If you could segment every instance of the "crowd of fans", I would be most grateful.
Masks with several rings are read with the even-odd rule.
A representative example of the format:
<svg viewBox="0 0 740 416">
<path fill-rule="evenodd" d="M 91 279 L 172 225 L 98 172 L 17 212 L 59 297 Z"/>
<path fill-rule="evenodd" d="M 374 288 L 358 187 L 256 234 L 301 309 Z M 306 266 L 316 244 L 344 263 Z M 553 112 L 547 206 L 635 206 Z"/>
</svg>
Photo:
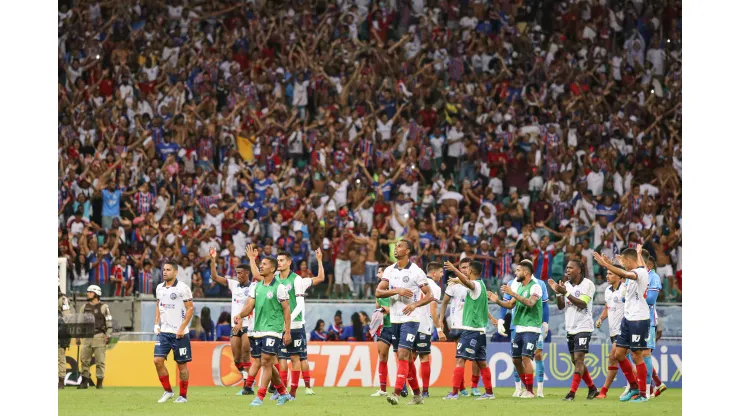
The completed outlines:
<svg viewBox="0 0 740 416">
<path fill-rule="evenodd" d="M 532 257 L 539 278 L 561 278 L 567 258 L 584 259 L 591 279 L 603 286 L 605 273 L 591 260 L 594 250 L 613 256 L 620 248 L 642 243 L 655 259 L 664 284 L 663 301 L 681 300 L 681 3 L 676 1 L 410 0 L 307 0 L 285 1 L 74 0 L 59 2 L 58 77 L 59 256 L 68 258 L 68 287 L 83 292 L 90 282 L 103 286 L 108 296 L 151 294 L 161 278 L 161 264 L 170 258 L 179 262 L 178 279 L 191 285 L 194 297 L 229 297 L 228 289 L 210 279 L 209 249 L 218 249 L 218 274 L 233 277 L 249 242 L 259 245 L 262 256 L 290 251 L 296 272 L 306 277 L 318 271 L 313 249 L 322 248 L 327 279 L 308 296 L 372 298 L 378 265 L 392 263 L 395 243 L 402 238 L 413 242 L 413 261 L 424 267 L 428 261 L 474 257 L 485 264 L 484 277 L 494 287 L 513 278 L 512 263 Z"/>
</svg>

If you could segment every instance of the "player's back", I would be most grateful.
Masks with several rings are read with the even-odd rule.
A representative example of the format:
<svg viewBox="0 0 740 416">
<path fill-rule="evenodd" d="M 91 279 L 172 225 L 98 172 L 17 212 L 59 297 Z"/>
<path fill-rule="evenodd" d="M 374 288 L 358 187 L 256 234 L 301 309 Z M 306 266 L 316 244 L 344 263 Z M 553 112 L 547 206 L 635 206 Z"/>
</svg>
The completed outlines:
<svg viewBox="0 0 740 416">
<path fill-rule="evenodd" d="M 615 291 L 610 284 L 605 291 L 605 301 L 608 313 L 609 326 L 610 330 L 610 337 L 619 334 L 622 320 L 624 316 L 624 301 L 622 291 L 622 286 L 625 283 L 621 283 Z"/>
<path fill-rule="evenodd" d="M 627 279 L 625 283 L 624 295 L 625 301 L 624 314 L 625 318 L 629 321 L 648 320 L 650 315 L 650 311 L 645 297 L 649 283 L 649 276 L 647 270 L 642 266 L 630 271 L 636 274 L 637 278 L 636 280 Z"/>
<path fill-rule="evenodd" d="M 455 284 L 453 285 L 448 285 L 444 293 L 450 296 L 450 304 L 451 308 L 450 312 L 451 320 L 450 329 L 460 329 L 462 326 L 462 321 L 465 299 L 467 293 L 464 286 L 460 284 Z"/>
<path fill-rule="evenodd" d="M 432 333 L 432 328 L 434 324 L 431 314 L 431 302 L 422 307 L 423 311 L 420 321 L 419 331 L 426 334 L 431 335 Z M 439 302 L 441 297 L 441 289 L 437 283 L 431 278 L 427 278 L 427 282 L 430 288 L 433 298 L 432 302 Z"/>
</svg>

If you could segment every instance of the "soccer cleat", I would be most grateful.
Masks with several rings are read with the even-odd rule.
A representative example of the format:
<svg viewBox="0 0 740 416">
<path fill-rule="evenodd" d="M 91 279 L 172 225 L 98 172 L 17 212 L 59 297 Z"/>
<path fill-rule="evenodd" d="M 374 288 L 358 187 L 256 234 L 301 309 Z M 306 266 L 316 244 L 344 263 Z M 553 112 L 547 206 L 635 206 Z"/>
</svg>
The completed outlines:
<svg viewBox="0 0 740 416">
<path fill-rule="evenodd" d="M 421 395 L 413 395 L 412 397 L 412 401 L 407 404 L 409 405 L 415 405 L 424 404 L 424 401 Z"/>
<path fill-rule="evenodd" d="M 253 389 L 252 388 L 245 387 L 236 393 L 237 396 L 244 395 L 253 395 L 255 394 Z"/>
<path fill-rule="evenodd" d="M 370 395 L 370 397 L 384 397 L 388 396 L 388 394 L 387 392 L 382 390 L 378 390 L 378 391 Z"/>
<path fill-rule="evenodd" d="M 471 388 L 471 395 L 475 397 L 481 396 L 482 394 L 479 390 L 478 388 Z"/>
<path fill-rule="evenodd" d="M 661 385 L 656 388 L 654 393 L 654 397 L 658 397 L 659 396 L 667 390 L 667 386 L 663 383 Z"/>
<path fill-rule="evenodd" d="M 291 395 L 286 393 L 287 394 L 281 395 L 280 394 L 278 398 L 277 399 L 277 405 L 279 406 L 283 405 L 292 399 L 292 397 Z"/>
<path fill-rule="evenodd" d="M 466 397 L 468 397 L 470 395 L 468 391 L 464 389 L 459 391 L 459 395 Z"/>
<path fill-rule="evenodd" d="M 569 391 L 565 397 L 564 396 L 563 401 L 574 401 L 575 397 L 575 395 L 574 393 Z"/>
<path fill-rule="evenodd" d="M 649 400 L 645 397 L 641 396 L 638 395 L 638 396 L 628 401 L 632 403 L 646 402 Z"/>
<path fill-rule="evenodd" d="M 530 392 L 525 390 L 519 397 L 525 399 L 530 399 L 535 397 L 534 393 Z"/>
<path fill-rule="evenodd" d="M 594 398 L 597 399 L 606 399 L 607 397 L 607 395 L 602 393 L 600 393 Z"/>
<path fill-rule="evenodd" d="M 315 392 L 310 388 L 306 388 L 305 393 L 307 395 L 315 395 Z"/>
<path fill-rule="evenodd" d="M 186 397 L 180 396 L 178 398 L 174 400 L 174 403 L 187 403 L 188 401 Z"/>
<path fill-rule="evenodd" d="M 447 396 L 443 397 L 443 400 L 457 400 L 459 396 L 457 395 L 459 394 L 453 394 L 451 391 Z"/>
<path fill-rule="evenodd" d="M 391 404 L 392 405 L 398 405 L 399 400 L 399 396 L 394 393 L 393 394 L 386 396 L 387 402 Z"/>
<path fill-rule="evenodd" d="M 620 396 L 619 400 L 623 402 L 629 401 L 637 396 L 639 396 L 639 390 L 637 389 L 633 389 L 635 390 L 630 390 L 626 393 Z"/>
<path fill-rule="evenodd" d="M 263 401 L 258 397 L 254 397 L 256 398 L 250 403 L 251 404 L 249 405 L 254 407 L 263 405 Z"/>
<path fill-rule="evenodd" d="M 599 390 L 594 387 L 594 388 L 589 389 L 588 393 L 587 400 L 591 400 L 595 398 L 599 393 Z"/>
<path fill-rule="evenodd" d="M 273 401 L 278 399 L 280 396 L 280 395 L 276 390 L 269 399 L 269 400 Z"/>
<path fill-rule="evenodd" d="M 537 389 L 536 397 L 539 398 L 544 398 L 544 389 L 542 385 L 539 385 Z"/>
<path fill-rule="evenodd" d="M 405 397 L 404 398 L 408 396 L 408 390 L 406 385 L 405 383 L 401 392 L 401 397 Z"/>
<path fill-rule="evenodd" d="M 430 397 L 429 392 L 427 391 L 423 391 L 422 394 L 422 398 L 424 398 L 425 399 Z"/>
<path fill-rule="evenodd" d="M 486 393 L 482 394 L 474 400 L 494 400 L 495 398 L 494 394 L 491 394 Z"/>
<path fill-rule="evenodd" d="M 520 388 L 516 388 L 512 396 L 513 397 L 520 397 L 522 393 L 522 389 Z"/>
<path fill-rule="evenodd" d="M 174 396 L 174 392 L 170 391 L 165 391 L 162 396 L 158 401 L 158 403 L 163 403 L 170 399 Z"/>
</svg>

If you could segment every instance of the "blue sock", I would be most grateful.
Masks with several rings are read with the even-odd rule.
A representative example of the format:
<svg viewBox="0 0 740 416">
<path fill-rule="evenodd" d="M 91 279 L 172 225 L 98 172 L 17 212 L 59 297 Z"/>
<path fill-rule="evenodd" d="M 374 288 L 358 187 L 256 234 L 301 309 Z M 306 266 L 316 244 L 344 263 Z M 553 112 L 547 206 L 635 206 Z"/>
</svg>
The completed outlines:
<svg viewBox="0 0 740 416">
<path fill-rule="evenodd" d="M 650 356 L 648 357 L 643 357 L 645 363 L 647 368 L 647 373 L 646 384 L 647 392 L 649 395 L 650 391 L 650 386 L 652 382 L 652 378 L 653 366 L 652 357 Z"/>
<path fill-rule="evenodd" d="M 521 382 L 521 381 L 518 371 L 514 370 L 514 374 L 515 382 Z"/>
<path fill-rule="evenodd" d="M 632 356 L 633 355 L 629 353 L 628 352 L 627 357 L 629 361 L 633 367 L 635 366 Z"/>
<path fill-rule="evenodd" d="M 536 367 L 536 378 L 537 382 L 544 382 L 544 362 L 541 360 L 537 360 L 535 361 Z"/>
</svg>

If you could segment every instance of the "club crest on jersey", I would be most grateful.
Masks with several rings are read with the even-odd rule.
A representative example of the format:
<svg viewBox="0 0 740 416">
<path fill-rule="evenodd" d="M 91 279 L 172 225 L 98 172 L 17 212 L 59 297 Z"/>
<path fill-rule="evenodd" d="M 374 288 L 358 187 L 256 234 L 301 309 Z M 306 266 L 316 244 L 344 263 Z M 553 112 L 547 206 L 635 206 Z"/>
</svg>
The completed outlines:
<svg viewBox="0 0 740 416">
<path fill-rule="evenodd" d="M 404 283 L 408 283 L 409 279 L 409 277 L 407 276 L 403 276 L 402 280 Z"/>
<path fill-rule="evenodd" d="M 576 290 L 574 298 L 575 297 L 577 298 L 581 296 L 581 292 L 578 290 Z"/>
<path fill-rule="evenodd" d="M 474 347 L 477 345 L 477 340 L 473 339 L 470 341 L 470 345 Z"/>
<path fill-rule="evenodd" d="M 286 286 L 286 287 L 289 292 L 292 288 L 292 284 L 288 283 Z"/>
<path fill-rule="evenodd" d="M 175 293 L 171 293 L 170 295 L 170 299 L 173 300 L 174 300 L 178 297 L 177 296 Z"/>
<path fill-rule="evenodd" d="M 267 294 L 266 295 L 268 299 L 272 299 L 273 297 L 273 293 L 271 292 L 267 292 Z"/>
</svg>

